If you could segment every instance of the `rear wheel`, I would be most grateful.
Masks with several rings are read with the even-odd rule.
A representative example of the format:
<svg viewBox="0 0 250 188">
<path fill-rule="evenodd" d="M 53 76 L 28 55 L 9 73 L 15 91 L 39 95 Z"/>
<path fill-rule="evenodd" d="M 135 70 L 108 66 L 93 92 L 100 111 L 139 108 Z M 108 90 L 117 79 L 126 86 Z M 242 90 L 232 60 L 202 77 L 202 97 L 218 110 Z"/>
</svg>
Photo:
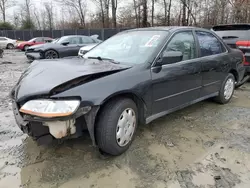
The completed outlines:
<svg viewBox="0 0 250 188">
<path fill-rule="evenodd" d="M 30 46 L 29 45 L 25 45 L 23 49 L 25 50 L 23 51 L 27 51 Z"/>
<path fill-rule="evenodd" d="M 123 153 L 128 149 L 131 144 L 134 137 L 138 122 L 138 117 L 137 108 L 134 102 L 130 99 L 124 98 L 119 98 L 121 99 L 114 100 L 108 103 L 102 110 L 98 119 L 96 130 L 96 138 L 99 149 L 104 152 L 115 156 L 119 155 Z"/>
<path fill-rule="evenodd" d="M 52 50 L 49 50 L 45 52 L 45 59 L 55 59 L 59 58 L 58 53 L 56 51 Z"/>
<path fill-rule="evenodd" d="M 228 103 L 231 99 L 234 93 L 235 87 L 235 79 L 234 77 L 230 72 L 224 81 L 221 86 L 221 88 L 219 92 L 219 95 L 215 98 L 216 102 L 223 104 L 224 104 Z"/>
<path fill-rule="evenodd" d="M 7 45 L 7 49 L 14 49 L 14 45 L 10 43 L 10 44 Z"/>
</svg>

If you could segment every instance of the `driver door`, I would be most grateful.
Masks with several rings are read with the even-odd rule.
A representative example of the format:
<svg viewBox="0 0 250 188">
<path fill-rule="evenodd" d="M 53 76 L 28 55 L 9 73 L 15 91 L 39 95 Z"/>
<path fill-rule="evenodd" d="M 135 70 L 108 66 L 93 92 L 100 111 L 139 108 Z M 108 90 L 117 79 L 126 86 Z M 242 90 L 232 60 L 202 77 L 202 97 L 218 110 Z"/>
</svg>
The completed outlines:
<svg viewBox="0 0 250 188">
<path fill-rule="evenodd" d="M 199 59 L 197 59 L 197 45 L 193 33 L 190 29 L 189 31 L 184 31 L 177 33 L 171 38 L 169 43 L 166 46 L 163 52 L 173 51 L 177 51 L 182 52 L 183 56 L 181 61 L 170 64 L 166 64 L 166 63 L 162 65 L 156 64 L 156 66 L 152 67 L 153 95 L 153 100 L 152 111 L 153 115 L 170 111 L 181 107 L 188 104 L 193 101 L 199 98 L 201 89 L 202 82 L 201 69 L 201 63 Z"/>
<path fill-rule="evenodd" d="M 82 38 L 81 37 L 73 36 L 75 37 L 71 37 L 67 40 L 69 40 L 69 44 L 65 46 L 64 47 L 64 53 L 62 53 L 64 57 L 75 56 L 79 55 L 78 54 L 78 52 L 81 47 L 82 42 Z"/>
</svg>

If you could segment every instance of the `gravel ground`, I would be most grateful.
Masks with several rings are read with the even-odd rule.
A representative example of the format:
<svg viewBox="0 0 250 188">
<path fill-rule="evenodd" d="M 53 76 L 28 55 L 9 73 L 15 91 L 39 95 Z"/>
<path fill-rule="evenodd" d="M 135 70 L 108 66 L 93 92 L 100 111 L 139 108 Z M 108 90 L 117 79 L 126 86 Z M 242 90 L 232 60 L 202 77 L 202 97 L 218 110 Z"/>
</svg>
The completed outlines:
<svg viewBox="0 0 250 188">
<path fill-rule="evenodd" d="M 250 82 L 237 90 L 231 103 L 224 105 L 219 105 L 210 101 L 202 102 L 155 121 L 148 125 L 139 127 L 135 140 L 130 149 L 124 154 L 118 157 L 103 157 L 91 145 L 90 137 L 67 141 L 61 145 L 53 146 L 38 146 L 29 138 L 21 132 L 15 123 L 11 108 L 11 102 L 8 96 L 10 90 L 28 65 L 27 60 L 22 52 L 6 51 L 3 59 L 0 60 L 0 182 L 0 188 L 32 187 L 51 188 L 129 188 L 220 188 L 250 188 L 250 127 L 249 123 L 250 117 Z"/>
</svg>

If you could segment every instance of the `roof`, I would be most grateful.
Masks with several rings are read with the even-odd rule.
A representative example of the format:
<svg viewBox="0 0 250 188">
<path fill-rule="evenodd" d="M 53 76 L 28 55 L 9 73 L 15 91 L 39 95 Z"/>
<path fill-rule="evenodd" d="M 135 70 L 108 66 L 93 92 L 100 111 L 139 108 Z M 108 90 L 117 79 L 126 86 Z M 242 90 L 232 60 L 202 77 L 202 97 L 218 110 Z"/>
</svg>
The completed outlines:
<svg viewBox="0 0 250 188">
<path fill-rule="evenodd" d="M 184 29 L 201 29 L 201 30 L 203 29 L 198 27 L 184 26 L 164 26 L 162 27 L 151 27 L 141 28 L 126 30 L 124 31 L 141 31 L 146 30 L 153 31 L 151 30 L 164 31 L 172 31 Z"/>
</svg>

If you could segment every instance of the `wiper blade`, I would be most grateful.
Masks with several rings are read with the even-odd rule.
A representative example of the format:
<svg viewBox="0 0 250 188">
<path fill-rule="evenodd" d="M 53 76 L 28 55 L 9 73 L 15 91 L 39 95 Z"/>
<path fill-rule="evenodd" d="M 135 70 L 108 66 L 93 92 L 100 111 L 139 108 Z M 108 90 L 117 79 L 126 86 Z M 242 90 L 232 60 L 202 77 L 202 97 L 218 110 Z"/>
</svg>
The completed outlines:
<svg viewBox="0 0 250 188">
<path fill-rule="evenodd" d="M 121 64 L 113 59 L 108 58 L 104 58 L 99 56 L 97 57 L 88 57 L 88 59 L 96 59 L 100 61 L 107 60 L 115 64 Z"/>
</svg>

